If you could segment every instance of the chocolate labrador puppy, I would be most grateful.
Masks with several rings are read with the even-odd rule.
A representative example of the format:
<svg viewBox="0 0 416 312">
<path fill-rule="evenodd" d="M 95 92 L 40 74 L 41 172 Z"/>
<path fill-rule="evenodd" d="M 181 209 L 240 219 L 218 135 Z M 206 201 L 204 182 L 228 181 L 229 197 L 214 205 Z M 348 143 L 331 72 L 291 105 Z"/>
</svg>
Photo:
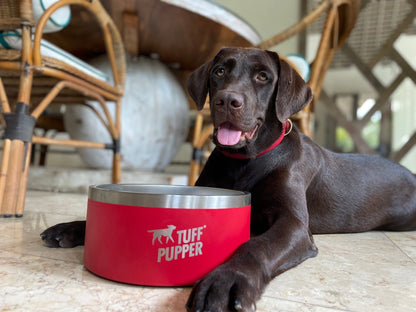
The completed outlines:
<svg viewBox="0 0 416 312">
<path fill-rule="evenodd" d="M 198 180 L 197 185 L 227 188 L 252 192 L 252 238 L 238 248 L 233 257 L 196 283 L 187 303 L 187 311 L 254 311 L 256 302 L 260 297 L 266 285 L 277 275 L 299 264 L 306 259 L 318 255 L 312 233 L 348 233 L 374 230 L 416 230 L 416 179 L 406 168 L 379 157 L 364 155 L 336 154 L 319 146 L 292 126 L 288 118 L 306 106 L 312 99 L 311 90 L 299 75 L 275 53 L 256 49 L 227 48 L 222 50 L 211 60 L 192 73 L 188 81 L 188 91 L 201 110 L 209 93 L 212 119 L 215 128 L 213 137 L 216 147 L 207 162 Z M 40 235 L 51 246 L 79 244 L 86 223 L 68 223 L 55 226 Z"/>
</svg>

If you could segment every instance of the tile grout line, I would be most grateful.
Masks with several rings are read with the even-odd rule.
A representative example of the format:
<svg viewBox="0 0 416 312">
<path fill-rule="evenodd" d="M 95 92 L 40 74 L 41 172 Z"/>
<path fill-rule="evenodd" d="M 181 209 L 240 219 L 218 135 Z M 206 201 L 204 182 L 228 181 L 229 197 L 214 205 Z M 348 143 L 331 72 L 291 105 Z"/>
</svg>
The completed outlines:
<svg viewBox="0 0 416 312">
<path fill-rule="evenodd" d="M 416 264 L 416 260 L 414 259 L 405 251 L 393 240 L 387 235 L 385 231 L 382 232 L 385 237 L 402 253 L 413 263 Z"/>
</svg>

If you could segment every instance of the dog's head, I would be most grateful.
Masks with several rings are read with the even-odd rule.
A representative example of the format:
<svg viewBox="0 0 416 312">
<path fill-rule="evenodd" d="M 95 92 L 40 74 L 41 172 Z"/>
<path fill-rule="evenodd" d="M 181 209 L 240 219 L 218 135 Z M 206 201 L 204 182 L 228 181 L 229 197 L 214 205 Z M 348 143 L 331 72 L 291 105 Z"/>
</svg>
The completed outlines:
<svg viewBox="0 0 416 312">
<path fill-rule="evenodd" d="M 276 139 L 282 129 L 282 125 L 290 116 L 304 108 L 312 99 L 311 89 L 289 64 L 279 58 L 278 53 L 256 49 L 224 48 L 213 59 L 200 67 L 191 74 L 188 80 L 188 91 L 199 110 L 203 108 L 207 96 L 209 93 L 211 114 L 214 127 L 214 143 L 219 147 L 225 149 L 246 149 L 246 153 L 255 152 Z"/>
</svg>

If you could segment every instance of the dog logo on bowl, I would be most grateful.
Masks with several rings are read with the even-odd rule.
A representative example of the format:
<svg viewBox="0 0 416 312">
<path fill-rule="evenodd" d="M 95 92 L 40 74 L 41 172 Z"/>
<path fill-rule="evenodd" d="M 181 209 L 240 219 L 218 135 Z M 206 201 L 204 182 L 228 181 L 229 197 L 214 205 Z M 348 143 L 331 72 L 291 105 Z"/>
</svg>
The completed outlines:
<svg viewBox="0 0 416 312">
<path fill-rule="evenodd" d="M 154 245 L 156 238 L 162 244 L 161 238 L 164 236 L 165 238 L 166 236 L 166 242 L 167 244 L 170 239 L 173 243 L 175 242 L 173 238 L 172 237 L 173 232 L 176 228 L 176 226 L 172 225 L 168 225 L 166 229 L 149 230 L 148 232 L 153 233 L 153 236 L 152 245 Z"/>
<path fill-rule="evenodd" d="M 167 228 L 152 230 L 148 230 L 149 233 L 153 233 L 152 244 L 154 246 L 156 239 L 161 244 L 167 244 L 171 242 L 176 245 L 158 248 L 157 253 L 157 262 L 177 260 L 192 257 L 199 256 L 203 254 L 202 250 L 203 246 L 202 240 L 203 230 L 207 227 L 205 225 L 182 230 L 176 230 L 176 237 L 174 233 L 176 226 L 172 225 L 168 225 Z M 162 242 L 162 237 L 166 237 L 165 243 Z M 174 236 L 178 239 L 175 241 Z"/>
</svg>

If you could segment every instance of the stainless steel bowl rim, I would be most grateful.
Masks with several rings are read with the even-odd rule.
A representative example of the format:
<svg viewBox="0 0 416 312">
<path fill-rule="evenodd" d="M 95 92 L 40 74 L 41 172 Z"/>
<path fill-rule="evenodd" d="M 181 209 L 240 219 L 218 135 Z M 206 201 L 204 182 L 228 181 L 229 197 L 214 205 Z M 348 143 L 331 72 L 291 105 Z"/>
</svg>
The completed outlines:
<svg viewBox="0 0 416 312">
<path fill-rule="evenodd" d="M 226 189 L 195 186 L 155 185 L 133 184 L 103 184 L 101 185 L 92 185 L 89 187 L 88 198 L 95 201 L 112 204 L 146 207 L 165 208 L 202 209 L 220 209 L 244 207 L 250 205 L 251 199 L 250 193 L 246 192 Z"/>
</svg>

